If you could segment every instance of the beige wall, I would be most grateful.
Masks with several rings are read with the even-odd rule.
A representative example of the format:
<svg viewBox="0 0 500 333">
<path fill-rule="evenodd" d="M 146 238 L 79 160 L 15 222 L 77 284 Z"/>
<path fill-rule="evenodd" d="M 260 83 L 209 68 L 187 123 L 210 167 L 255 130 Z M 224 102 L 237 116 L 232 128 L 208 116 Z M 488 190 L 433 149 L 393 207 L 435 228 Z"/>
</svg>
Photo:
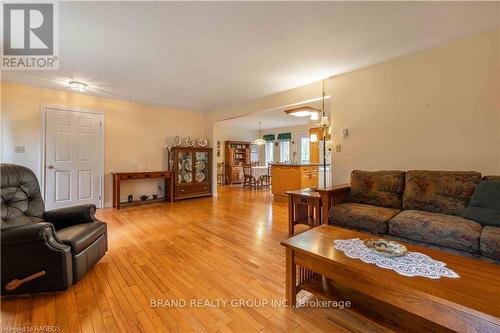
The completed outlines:
<svg viewBox="0 0 500 333">
<path fill-rule="evenodd" d="M 204 114 L 96 97 L 64 91 L 51 90 L 2 82 L 1 87 L 2 125 L 2 162 L 18 163 L 33 169 L 38 177 L 40 173 L 40 105 L 62 106 L 69 108 L 74 107 L 105 112 L 105 203 L 110 203 L 112 196 L 112 181 L 110 172 L 129 171 L 137 171 L 146 167 L 150 170 L 165 169 L 167 161 L 166 150 L 167 145 L 171 145 L 171 138 L 176 135 L 200 137 L 205 135 Z M 131 192 L 134 196 L 144 193 L 156 193 L 161 181 L 150 180 L 146 183 L 132 182 L 122 186 L 122 200 Z M 15 145 L 25 145 L 25 154 L 14 153 Z"/>
<path fill-rule="evenodd" d="M 214 159 L 218 162 L 224 162 L 225 156 L 225 141 L 246 141 L 250 142 L 256 139 L 258 135 L 258 130 L 246 129 L 237 128 L 229 125 L 223 122 L 218 122 L 214 124 L 214 150 L 216 155 L 217 150 L 216 145 L 217 141 L 220 141 L 220 155 Z"/>
<path fill-rule="evenodd" d="M 334 168 L 334 183 L 348 182 L 350 172 L 354 169 L 403 169 L 477 170 L 485 174 L 500 174 L 500 95 L 499 80 L 500 76 L 499 29 L 466 38 L 435 48 L 333 78 L 332 114 L 334 126 L 334 143 L 342 144 L 342 152 L 333 154 Z M 345 138 L 340 137 L 342 128 L 348 128 L 351 134 Z"/>
</svg>

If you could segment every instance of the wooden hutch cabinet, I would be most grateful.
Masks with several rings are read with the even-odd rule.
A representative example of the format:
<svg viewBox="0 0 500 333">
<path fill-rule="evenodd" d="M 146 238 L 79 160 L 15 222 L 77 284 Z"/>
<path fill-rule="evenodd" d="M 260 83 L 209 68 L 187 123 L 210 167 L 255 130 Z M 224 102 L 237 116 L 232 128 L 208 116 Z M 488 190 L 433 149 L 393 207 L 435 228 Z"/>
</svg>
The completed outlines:
<svg viewBox="0 0 500 333">
<path fill-rule="evenodd" d="M 234 141 L 225 141 L 225 169 L 227 182 L 230 184 L 237 184 L 243 182 L 243 170 L 242 165 L 250 163 L 250 142 Z"/>
<path fill-rule="evenodd" d="M 174 199 L 176 200 L 199 197 L 212 195 L 212 170 L 211 172 L 212 148 L 173 147 L 170 152 L 171 169 L 175 172 L 174 193 Z"/>
</svg>

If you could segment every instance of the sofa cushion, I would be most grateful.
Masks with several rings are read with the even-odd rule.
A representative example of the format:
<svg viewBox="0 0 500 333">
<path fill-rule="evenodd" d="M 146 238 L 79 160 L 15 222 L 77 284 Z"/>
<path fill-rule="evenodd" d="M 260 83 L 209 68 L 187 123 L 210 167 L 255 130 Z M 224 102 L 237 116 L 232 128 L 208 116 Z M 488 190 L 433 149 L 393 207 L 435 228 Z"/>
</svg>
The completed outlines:
<svg viewBox="0 0 500 333">
<path fill-rule="evenodd" d="M 56 233 L 57 237 L 65 244 L 70 246 L 73 254 L 77 254 L 86 248 L 106 232 L 107 228 L 105 223 L 98 221 L 88 223 L 84 223 L 60 229 Z"/>
<path fill-rule="evenodd" d="M 401 209 L 402 203 L 402 196 L 404 185 L 405 173 L 402 171 L 368 171 L 354 170 L 351 174 L 351 188 L 349 194 L 349 201 L 370 205 Z"/>
<path fill-rule="evenodd" d="M 463 217 L 473 220 L 482 224 L 483 225 L 491 225 L 500 227 L 500 180 L 492 180 L 490 181 L 483 181 L 479 183 L 470 201 L 469 205 L 464 212 Z"/>
<path fill-rule="evenodd" d="M 330 219 L 333 224 L 380 234 L 386 234 L 388 230 L 388 221 L 401 211 L 399 209 L 389 208 L 356 203 L 343 203 L 338 205 L 333 206 L 330 211 Z"/>
<path fill-rule="evenodd" d="M 456 216 L 443 214 L 412 210 L 404 210 L 389 221 L 389 234 L 398 237 L 407 238 L 413 240 L 465 251 L 473 253 L 479 252 L 479 241 L 482 227 L 479 223 Z"/>
<path fill-rule="evenodd" d="M 486 226 L 482 230 L 480 241 L 480 250 L 482 255 L 495 259 L 500 260 L 500 227 Z"/>
<path fill-rule="evenodd" d="M 438 213 L 457 215 L 462 215 L 477 185 L 481 179 L 481 174 L 477 172 L 439 171 L 433 171 L 413 170 L 406 173 L 405 189 L 403 196 L 403 209 L 408 210 L 419 210 Z"/>
</svg>

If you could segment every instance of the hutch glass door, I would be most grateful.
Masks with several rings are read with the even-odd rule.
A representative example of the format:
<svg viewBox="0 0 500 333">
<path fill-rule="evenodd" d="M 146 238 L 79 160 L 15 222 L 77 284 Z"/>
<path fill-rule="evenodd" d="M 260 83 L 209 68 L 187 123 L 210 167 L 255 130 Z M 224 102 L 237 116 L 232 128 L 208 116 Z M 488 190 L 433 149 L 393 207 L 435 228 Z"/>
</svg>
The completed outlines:
<svg viewBox="0 0 500 333">
<path fill-rule="evenodd" d="M 177 180 L 179 184 L 188 184 L 193 183 L 193 156 L 191 151 L 187 150 L 180 150 L 177 152 L 178 170 L 178 180 Z"/>
<path fill-rule="evenodd" d="M 201 182 L 208 181 L 209 179 L 209 155 L 208 151 L 198 151 L 194 154 L 196 155 L 195 170 L 195 178 L 196 182 Z"/>
</svg>

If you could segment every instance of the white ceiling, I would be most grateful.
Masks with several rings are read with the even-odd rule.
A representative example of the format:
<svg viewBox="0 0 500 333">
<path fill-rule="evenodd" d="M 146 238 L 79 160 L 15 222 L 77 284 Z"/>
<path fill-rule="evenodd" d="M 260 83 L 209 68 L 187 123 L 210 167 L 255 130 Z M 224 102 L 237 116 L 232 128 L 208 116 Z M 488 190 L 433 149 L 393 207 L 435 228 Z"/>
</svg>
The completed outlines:
<svg viewBox="0 0 500 333">
<path fill-rule="evenodd" d="M 258 130 L 259 126 L 258 123 L 261 122 L 262 128 L 264 130 L 305 125 L 317 123 L 319 121 L 310 121 L 308 117 L 297 117 L 288 115 L 283 111 L 292 107 L 280 107 L 273 110 L 258 112 L 243 116 L 218 122 L 218 125 L 224 127 L 230 127 L 234 129 L 249 130 Z M 322 109 L 321 101 L 315 101 L 317 102 L 299 103 L 293 107 L 304 106 L 308 106 L 316 108 L 320 110 Z M 330 110 L 330 99 L 325 99 L 325 110 Z"/>
<path fill-rule="evenodd" d="M 207 111 L 290 89 L 330 76 L 346 72 L 491 28 L 499 24 L 499 2 L 484 2 L 60 2 L 60 71 L 3 71 L 3 80 L 52 88 L 67 89 L 66 84 L 70 79 L 80 79 L 91 85 L 90 94 L 199 111 Z"/>
</svg>

